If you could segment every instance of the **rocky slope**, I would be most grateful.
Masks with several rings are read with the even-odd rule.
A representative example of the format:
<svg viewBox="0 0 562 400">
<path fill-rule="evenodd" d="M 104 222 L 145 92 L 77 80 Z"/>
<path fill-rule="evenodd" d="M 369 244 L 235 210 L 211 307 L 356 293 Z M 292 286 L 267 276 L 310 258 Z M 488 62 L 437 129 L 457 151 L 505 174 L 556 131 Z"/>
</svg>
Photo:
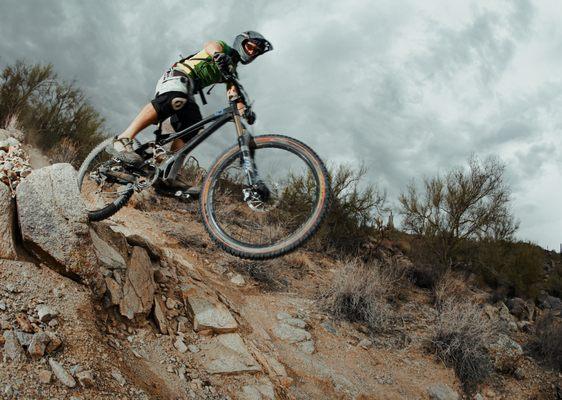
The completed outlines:
<svg viewBox="0 0 562 400">
<path fill-rule="evenodd" d="M 334 320 L 319 307 L 317 299 L 341 269 L 340 263 L 325 256 L 301 251 L 271 262 L 247 263 L 213 249 L 198 221 L 195 205 L 148 195 L 137 199 L 107 222 L 89 224 L 74 183 L 75 172 L 69 165 L 59 164 L 20 174 L 13 190 L 0 183 L 0 202 L 4 211 L 0 217 L 0 397 L 26 399 L 458 399 L 462 390 L 454 372 L 427 352 L 425 345 L 437 315 L 430 295 L 426 291 L 410 286 L 400 304 L 401 327 L 389 334 L 372 335 L 363 324 Z M 542 368 L 520 347 L 534 318 L 535 306 L 501 303 L 484 309 L 491 319 L 505 322 L 512 334 L 498 338 L 496 368 L 500 372 L 507 362 L 511 369 L 498 375 L 478 393 L 479 398 L 554 399 L 562 378 L 556 372 Z M 395 262 L 409 264 L 404 256 L 386 251 Z M 475 298 L 486 296 L 475 286 L 467 292 Z M 20 149 L 12 139 L 5 154 Z"/>
</svg>

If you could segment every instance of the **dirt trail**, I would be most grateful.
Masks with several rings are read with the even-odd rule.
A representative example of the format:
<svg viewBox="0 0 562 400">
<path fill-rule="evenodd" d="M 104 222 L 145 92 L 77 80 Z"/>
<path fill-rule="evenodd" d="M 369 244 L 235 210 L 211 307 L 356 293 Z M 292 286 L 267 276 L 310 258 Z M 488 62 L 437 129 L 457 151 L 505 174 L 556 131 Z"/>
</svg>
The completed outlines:
<svg viewBox="0 0 562 400">
<path fill-rule="evenodd" d="M 400 349 L 384 348 L 384 338 L 378 346 L 361 347 L 358 343 L 370 339 L 368 335 L 357 330 L 357 326 L 349 323 L 333 321 L 318 309 L 315 302 L 316 290 L 330 280 L 333 272 L 324 266 L 330 263 L 312 262 L 303 252 L 295 257 L 304 259 L 308 270 L 299 277 L 286 277 L 296 283 L 283 292 L 263 290 L 246 275 L 247 282 L 240 287 L 229 280 L 236 272 L 235 265 L 241 261 L 215 250 L 197 219 L 196 214 L 185 209 L 180 205 L 180 209 L 145 212 L 128 207 L 113 217 L 112 221 L 132 231 L 144 234 L 156 245 L 177 255 L 186 261 L 183 273 L 198 277 L 203 285 L 221 294 L 242 327 L 244 341 L 268 357 L 273 357 L 285 367 L 287 377 L 270 376 L 279 394 L 284 398 L 305 399 L 333 398 L 394 399 L 427 398 L 427 387 L 437 383 L 445 383 L 452 387 L 459 387 L 453 372 L 422 352 L 416 339 L 414 345 L 407 345 Z M 278 330 L 283 321 L 279 319 L 279 313 L 285 313 L 306 323 L 304 330 L 310 334 L 310 341 L 292 342 L 279 337 Z M 294 262 L 295 255 L 286 257 Z M 389 338 L 389 343 L 394 342 L 396 338 Z M 308 342 L 314 347 L 311 353 Z"/>
<path fill-rule="evenodd" d="M 460 382 L 451 368 L 447 368 L 433 355 L 427 352 L 426 347 L 436 316 L 431 292 L 413 287 L 406 290 L 404 299 L 399 306 L 403 325 L 392 334 L 370 336 L 361 324 L 335 321 L 318 307 L 317 299 L 341 268 L 333 259 L 300 251 L 270 262 L 254 263 L 240 260 L 216 249 L 208 238 L 196 212 L 196 205 L 150 196 L 113 216 L 112 222 L 150 237 L 153 243 L 182 260 L 177 273 L 191 277 L 200 285 L 217 294 L 236 318 L 241 336 L 263 368 L 261 374 L 209 375 L 209 382 L 234 399 L 268 397 L 247 397 L 239 390 L 242 385 L 267 377 L 274 385 L 277 399 L 429 399 L 428 388 L 438 384 L 444 384 L 462 394 Z M 519 382 L 512 376 L 497 376 L 482 388 L 485 398 L 505 399 L 548 398 L 546 382 L 556 380 L 556 373 L 547 373 L 530 358 L 525 358 L 525 367 L 534 378 Z M 206 361 L 194 355 L 191 366 L 204 370 Z M 196 334 L 190 340 L 199 345 L 210 339 Z M 257 275 L 248 272 L 259 266 L 263 267 Z M 235 279 L 240 272 L 243 276 L 243 283 Z M 287 325 L 295 324 L 288 334 Z M 286 337 L 296 333 L 304 337 Z"/>
</svg>

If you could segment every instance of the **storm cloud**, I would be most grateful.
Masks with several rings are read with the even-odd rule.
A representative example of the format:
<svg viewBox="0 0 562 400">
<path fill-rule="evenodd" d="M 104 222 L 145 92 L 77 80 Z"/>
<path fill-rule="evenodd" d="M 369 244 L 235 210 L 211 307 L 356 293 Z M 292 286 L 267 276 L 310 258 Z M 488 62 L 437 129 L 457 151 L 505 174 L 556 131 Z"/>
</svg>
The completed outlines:
<svg viewBox="0 0 562 400">
<path fill-rule="evenodd" d="M 556 1 L 386 1 L 308 2 L 206 1 L 124 1 L 0 0 L 0 65 L 9 64 L 18 59 L 52 63 L 61 78 L 76 81 L 105 118 L 108 132 L 116 133 L 124 129 L 136 112 L 151 98 L 158 76 L 180 56 L 199 50 L 205 41 L 218 38 L 230 42 L 238 32 L 254 28 L 272 40 L 275 50 L 250 65 L 240 67 L 241 78 L 255 101 L 254 108 L 259 117 L 254 131 L 290 134 L 312 145 L 328 163 L 366 164 L 369 180 L 386 189 L 393 201 L 410 180 L 445 171 L 452 166 L 463 165 L 470 155 L 497 155 L 505 162 L 513 194 L 515 215 L 522 221 L 519 237 L 555 249 L 562 240 L 562 115 L 562 82 L 559 72 L 562 68 L 562 10 Z M 206 162 L 234 140 L 232 132 L 225 128 L 197 152 Z M 223 89 L 216 88 L 202 112 L 207 115 L 224 105 Z"/>
</svg>

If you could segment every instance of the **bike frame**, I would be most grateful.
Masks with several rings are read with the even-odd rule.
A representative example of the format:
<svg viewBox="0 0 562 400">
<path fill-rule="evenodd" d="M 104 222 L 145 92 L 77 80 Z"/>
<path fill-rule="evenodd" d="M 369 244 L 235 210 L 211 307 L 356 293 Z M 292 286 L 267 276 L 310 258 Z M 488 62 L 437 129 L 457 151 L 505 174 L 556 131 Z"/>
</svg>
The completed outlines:
<svg viewBox="0 0 562 400">
<path fill-rule="evenodd" d="M 161 147 L 172 142 L 177 139 L 182 139 L 197 131 L 199 132 L 186 142 L 184 146 L 167 159 L 162 165 L 158 167 L 159 173 L 162 180 L 167 180 L 171 178 L 170 174 L 173 166 L 177 159 L 184 154 L 188 154 L 220 128 L 228 122 L 233 121 L 235 126 L 239 145 L 241 149 L 243 165 L 250 184 L 251 185 L 255 184 L 258 179 L 256 169 L 249 150 L 249 144 L 251 137 L 246 131 L 235 103 L 231 101 L 229 107 L 220 110 L 198 122 L 178 132 L 167 135 L 163 135 L 157 131 L 155 143 Z M 206 127 L 204 126 L 213 123 Z"/>
</svg>

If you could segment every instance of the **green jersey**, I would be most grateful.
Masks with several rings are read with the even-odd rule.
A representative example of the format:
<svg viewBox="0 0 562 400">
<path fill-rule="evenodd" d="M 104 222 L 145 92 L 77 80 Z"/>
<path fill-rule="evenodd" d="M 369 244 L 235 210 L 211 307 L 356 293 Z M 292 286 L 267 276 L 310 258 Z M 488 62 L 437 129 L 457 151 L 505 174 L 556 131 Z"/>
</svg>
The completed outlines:
<svg viewBox="0 0 562 400">
<path fill-rule="evenodd" d="M 223 82 L 222 74 L 210 55 L 204 49 L 189 58 L 175 64 L 173 68 L 181 71 L 193 78 L 201 88 L 203 88 L 214 84 Z M 226 55 L 231 56 L 234 50 L 223 41 L 217 41 L 223 47 L 223 51 Z"/>
</svg>

